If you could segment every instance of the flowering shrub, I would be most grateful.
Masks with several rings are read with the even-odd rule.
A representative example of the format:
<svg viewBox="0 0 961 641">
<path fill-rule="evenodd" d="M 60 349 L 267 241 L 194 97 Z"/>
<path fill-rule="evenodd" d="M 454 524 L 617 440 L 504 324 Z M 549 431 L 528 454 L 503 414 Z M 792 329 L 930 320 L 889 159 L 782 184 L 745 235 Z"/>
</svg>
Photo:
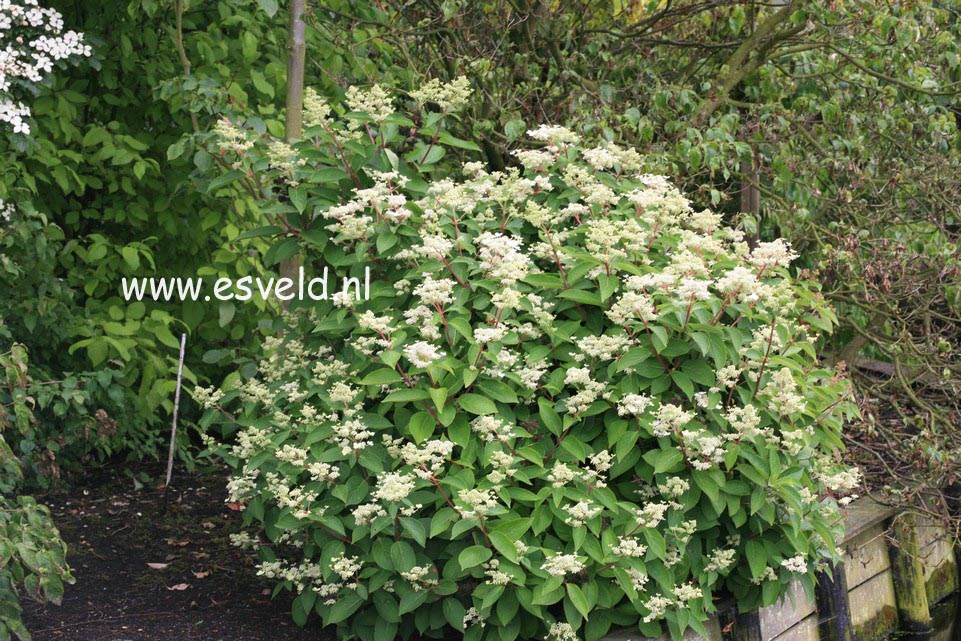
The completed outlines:
<svg viewBox="0 0 961 641">
<path fill-rule="evenodd" d="M 857 481 L 835 458 L 844 415 L 851 411 L 844 382 L 817 363 L 814 341 L 835 319 L 811 285 L 789 278 L 790 248 L 779 240 L 751 245 L 711 211 L 697 211 L 665 178 L 643 174 L 644 158 L 614 144 L 587 148 L 565 128 L 544 126 L 529 132 L 537 147 L 514 152 L 523 169 L 489 174 L 478 162 L 463 165 L 463 179 L 423 178 L 426 161 L 464 143 L 442 133 L 441 123 L 458 106 L 435 96 L 418 96 L 429 107 L 412 120 L 395 113 L 389 96 L 378 89 L 348 92 L 349 112 L 340 118 L 314 96 L 307 107 L 306 140 L 288 145 L 226 122 L 220 127 L 221 148 L 241 180 L 255 181 L 271 201 L 266 211 L 307 249 L 305 260 L 330 265 L 341 276 L 359 277 L 371 268 L 370 300 L 359 300 L 352 289 L 285 315 L 265 340 L 259 365 L 232 376 L 221 389 L 196 390 L 211 412 L 239 425 L 235 443 L 221 450 L 235 469 L 228 500 L 243 505 L 244 521 L 261 534 L 238 535 L 236 544 L 259 546 L 260 572 L 297 593 L 292 614 L 301 622 L 314 610 L 343 635 L 385 641 L 417 632 L 438 638 L 454 629 L 469 639 L 597 639 L 613 627 L 633 627 L 648 636 L 702 629 L 718 595 L 733 595 L 744 610 L 774 601 L 796 577 L 810 590 L 814 568 L 834 557 L 841 526 L 838 501 Z"/>
<path fill-rule="evenodd" d="M 0 0 L 0 107 L 0 121 L 9 124 L 14 133 L 29 134 L 30 108 L 21 101 L 28 95 L 36 94 L 39 86 L 56 65 L 92 55 L 91 47 L 84 43 L 83 34 L 72 31 L 63 32 L 64 24 L 61 14 L 57 10 L 39 6 L 37 0 Z"/>
</svg>

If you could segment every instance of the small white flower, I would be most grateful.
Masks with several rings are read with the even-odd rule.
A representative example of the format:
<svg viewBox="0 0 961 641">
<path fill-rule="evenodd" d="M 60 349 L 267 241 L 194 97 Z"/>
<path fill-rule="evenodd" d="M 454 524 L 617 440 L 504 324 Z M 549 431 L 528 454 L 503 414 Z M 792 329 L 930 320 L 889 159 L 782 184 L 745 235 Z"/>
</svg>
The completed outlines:
<svg viewBox="0 0 961 641">
<path fill-rule="evenodd" d="M 563 577 L 569 574 L 575 574 L 582 571 L 585 566 L 576 555 L 568 554 L 559 554 L 548 558 L 543 563 L 541 568 L 550 575 Z"/>
<path fill-rule="evenodd" d="M 420 341 L 405 347 L 404 353 L 412 364 L 416 367 L 425 368 L 444 356 L 444 353 L 439 351 L 435 346 L 424 341 Z"/>
</svg>

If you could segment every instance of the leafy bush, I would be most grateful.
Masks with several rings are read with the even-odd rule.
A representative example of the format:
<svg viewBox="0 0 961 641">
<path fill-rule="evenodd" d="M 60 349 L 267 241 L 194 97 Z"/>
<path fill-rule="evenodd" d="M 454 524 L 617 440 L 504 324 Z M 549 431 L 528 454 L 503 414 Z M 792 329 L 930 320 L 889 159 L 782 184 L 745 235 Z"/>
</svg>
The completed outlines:
<svg viewBox="0 0 961 641">
<path fill-rule="evenodd" d="M 14 344 L 9 351 L 0 353 L 0 367 L 3 371 L 0 387 L 0 640 L 10 639 L 11 635 L 23 641 L 29 641 L 30 636 L 21 621 L 19 599 L 21 592 L 34 599 L 60 603 L 65 584 L 74 582 L 65 560 L 66 548 L 51 520 L 49 510 L 29 496 L 21 495 L 10 498 L 10 494 L 17 491 L 23 476 L 20 462 L 5 439 L 4 432 L 24 437 L 29 434 L 35 421 L 32 411 L 34 400 L 27 392 L 27 352 L 22 345 Z"/>
<path fill-rule="evenodd" d="M 135 378 L 115 361 L 99 364 L 98 370 L 86 370 L 87 362 L 78 355 L 71 358 L 66 352 L 78 329 L 87 326 L 74 289 L 50 267 L 72 251 L 73 243 L 64 239 L 64 231 L 26 201 L 18 207 L 0 202 L 0 351 L 12 344 L 30 345 L 31 368 L 22 372 L 22 391 L 32 399 L 31 420 L 12 445 L 20 461 L 29 472 L 29 482 L 44 484 L 60 476 L 60 464 L 75 465 L 92 457 L 101 459 L 119 450 L 129 449 L 144 453 L 155 451 L 162 438 L 142 417 L 150 412 L 146 403 L 130 386 Z M 163 326 L 164 313 L 155 310 L 141 322 Z M 125 308 L 129 323 L 139 308 L 142 317 L 145 312 L 144 305 L 135 303 Z M 129 337 L 105 338 L 130 351 L 133 341 Z"/>
<path fill-rule="evenodd" d="M 644 159 L 632 150 L 609 145 L 589 149 L 565 128 L 544 126 L 528 133 L 542 146 L 514 152 L 526 170 L 489 173 L 477 162 L 464 165 L 464 179 L 423 179 L 420 169 L 449 146 L 471 147 L 440 131 L 454 88 L 434 85 L 413 96 L 433 108 L 410 119 L 396 114 L 384 90 L 348 91 L 348 113 L 339 119 L 315 97 L 309 106 L 305 140 L 288 145 L 234 125 L 221 126 L 221 148 L 241 179 L 255 180 L 275 198 L 272 216 L 297 211 L 308 224 L 288 232 L 308 246 L 307 271 L 333 270 L 329 299 L 300 307 L 276 322 L 255 375 L 234 374 L 220 390 L 196 390 L 211 412 L 241 425 L 235 444 L 222 451 L 235 470 L 228 500 L 244 505 L 244 520 L 267 537 L 240 536 L 237 544 L 260 545 L 260 573 L 295 591 L 294 619 L 302 623 L 313 610 L 343 634 L 377 641 L 463 631 L 466 639 L 598 638 L 614 626 L 632 626 L 653 637 L 665 626 L 676 639 L 689 627 L 701 631 L 718 595 L 733 595 L 744 610 L 773 602 L 795 577 L 811 590 L 814 569 L 834 557 L 841 527 L 837 500 L 856 480 L 836 459 L 843 418 L 852 411 L 845 382 L 816 362 L 815 340 L 835 319 L 813 286 L 789 277 L 790 248 L 780 240 L 754 246 L 710 211 L 697 211 L 663 178 L 643 173 Z M 364 279 L 370 269 L 370 300 L 359 300 L 342 278 Z"/>
</svg>

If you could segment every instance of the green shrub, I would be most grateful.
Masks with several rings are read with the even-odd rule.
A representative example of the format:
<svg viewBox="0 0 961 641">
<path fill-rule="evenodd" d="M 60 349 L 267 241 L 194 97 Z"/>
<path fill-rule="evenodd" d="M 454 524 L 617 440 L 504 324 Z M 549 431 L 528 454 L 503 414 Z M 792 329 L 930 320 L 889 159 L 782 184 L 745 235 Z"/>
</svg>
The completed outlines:
<svg viewBox="0 0 961 641">
<path fill-rule="evenodd" d="M 307 224 L 289 235 L 302 238 L 308 275 L 330 267 L 332 292 L 370 268 L 370 300 L 341 292 L 278 319 L 257 368 L 232 376 L 221 390 L 197 390 L 209 409 L 241 426 L 234 444 L 222 451 L 235 470 L 229 500 L 243 505 L 244 522 L 267 537 L 240 535 L 237 544 L 260 546 L 260 573 L 297 592 L 292 615 L 300 623 L 314 610 L 342 634 L 378 641 L 464 632 L 466 639 L 598 638 L 613 627 L 632 626 L 648 636 L 702 629 L 718 595 L 733 595 L 744 610 L 773 602 L 796 577 L 810 590 L 814 569 L 834 557 L 841 526 L 837 498 L 853 487 L 856 475 L 836 463 L 842 420 L 852 410 L 843 380 L 817 363 L 815 340 L 835 319 L 812 285 L 793 280 L 786 271 L 793 254 L 781 240 L 752 247 L 710 211 L 696 211 L 664 178 L 643 174 L 644 159 L 631 149 L 583 146 L 566 128 L 543 126 L 529 133 L 541 146 L 514 152 L 525 170 L 490 174 L 477 162 L 463 166 L 464 179 L 423 179 L 422 166 L 450 146 L 470 147 L 440 132 L 451 88 L 434 87 L 435 96 L 414 95 L 445 110 L 400 117 L 381 89 L 348 93 L 348 113 L 339 119 L 314 100 L 305 140 L 289 146 L 232 125 L 221 126 L 221 147 L 239 175 L 255 180 L 273 200 L 272 215 L 300 214 Z"/>
<path fill-rule="evenodd" d="M 35 599 L 60 604 L 65 584 L 74 582 L 65 558 L 66 547 L 52 521 L 47 508 L 19 491 L 23 476 L 20 462 L 5 439 L 5 434 L 12 434 L 14 442 L 29 437 L 35 421 L 32 410 L 35 400 L 28 394 L 27 353 L 23 345 L 13 344 L 9 351 L 0 351 L 0 466 L 0 640 L 6 641 L 12 637 L 25 641 L 31 639 L 21 620 L 20 596 L 24 594 Z"/>
<path fill-rule="evenodd" d="M 22 371 L 22 392 L 31 399 L 31 422 L 11 446 L 28 473 L 28 482 L 46 484 L 60 475 L 60 466 L 75 467 L 91 458 L 101 460 L 118 451 L 131 450 L 143 455 L 154 453 L 163 438 L 148 418 L 152 407 L 132 388 L 136 378 L 125 365 L 142 363 L 136 356 L 135 342 L 129 335 L 104 338 L 129 356 L 124 364 L 115 359 L 98 363 L 93 371 L 81 352 L 71 357 L 69 348 L 77 333 L 97 325 L 85 318 L 76 290 L 55 272 L 58 261 L 76 247 L 64 237 L 63 229 L 34 208 L 29 201 L 16 206 L 0 202 L 0 353 L 8 350 L 14 344 L 30 345 L 31 367 Z M 120 325 L 126 313 L 126 323 L 165 329 L 170 315 L 156 309 L 147 314 L 144 303 L 133 303 L 107 324 Z"/>
</svg>

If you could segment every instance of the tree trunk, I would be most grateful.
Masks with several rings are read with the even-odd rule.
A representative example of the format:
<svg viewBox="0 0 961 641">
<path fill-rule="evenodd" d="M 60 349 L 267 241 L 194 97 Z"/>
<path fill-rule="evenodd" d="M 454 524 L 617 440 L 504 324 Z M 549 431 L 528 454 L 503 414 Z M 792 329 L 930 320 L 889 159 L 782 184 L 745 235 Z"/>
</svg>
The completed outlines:
<svg viewBox="0 0 961 641">
<path fill-rule="evenodd" d="M 306 26 L 304 20 L 304 15 L 306 8 L 306 0 L 290 0 L 289 25 L 287 48 L 287 76 L 285 130 L 285 138 L 289 142 L 299 139 L 302 135 L 303 123 L 303 105 L 306 47 Z M 301 256 L 296 254 L 280 262 L 280 276 L 296 280 L 301 264 Z M 287 308 L 287 301 L 280 301 L 283 308 Z"/>
</svg>

